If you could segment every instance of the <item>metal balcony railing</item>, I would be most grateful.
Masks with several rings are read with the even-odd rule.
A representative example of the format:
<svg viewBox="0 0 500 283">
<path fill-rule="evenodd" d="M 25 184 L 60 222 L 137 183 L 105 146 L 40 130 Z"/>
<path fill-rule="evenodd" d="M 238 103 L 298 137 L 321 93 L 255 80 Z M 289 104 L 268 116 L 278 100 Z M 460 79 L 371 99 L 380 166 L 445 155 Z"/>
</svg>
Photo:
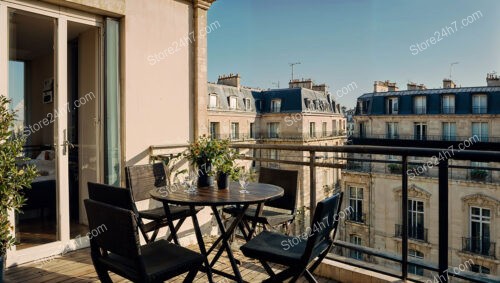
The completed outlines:
<svg viewBox="0 0 500 283">
<path fill-rule="evenodd" d="M 495 258 L 495 254 L 496 248 L 495 242 L 491 242 L 490 240 L 486 238 L 472 237 L 473 238 L 468 237 L 464 237 L 463 239 L 462 237 L 462 249 L 463 251 Z"/>
<path fill-rule="evenodd" d="M 482 135 L 484 136 L 479 135 L 471 134 L 471 136 L 443 135 L 431 135 L 425 134 L 425 141 L 453 141 L 462 142 L 466 140 L 477 142 L 493 142 L 500 143 L 500 137 L 490 136 Z M 357 139 L 387 139 L 410 140 L 422 140 L 420 135 L 406 135 L 389 133 L 383 134 L 369 134 L 365 133 L 361 134 L 358 132 L 354 132 L 350 137 Z"/>
<path fill-rule="evenodd" d="M 302 133 L 298 134 L 294 133 L 267 132 L 259 132 L 246 134 L 240 133 L 236 135 L 228 134 L 210 134 L 211 137 L 218 139 L 229 139 L 233 141 L 256 140 L 272 139 L 295 140 L 321 139 L 335 138 L 339 138 L 346 137 L 346 131 L 334 131 L 318 132 L 311 136 L 309 133 Z"/>
<path fill-rule="evenodd" d="M 455 106 L 442 106 L 442 113 L 445 114 L 454 114 L 455 112 Z"/>
<path fill-rule="evenodd" d="M 355 211 L 352 213 L 347 215 L 347 220 L 352 222 L 361 223 L 367 223 L 366 220 L 366 214 L 364 213 L 359 213 L 356 211 Z"/>
<path fill-rule="evenodd" d="M 414 106 L 413 110 L 414 114 L 425 114 L 427 113 L 426 108 L 426 106 Z"/>
<path fill-rule="evenodd" d="M 473 106 L 472 109 L 472 113 L 475 114 L 486 114 L 487 112 L 487 106 Z"/>
<path fill-rule="evenodd" d="M 428 229 L 426 228 L 417 227 L 413 226 L 409 226 L 407 231 L 408 233 L 408 238 L 419 241 L 428 242 Z M 395 224 L 395 237 L 397 237 L 401 238 L 403 234 L 403 225 L 399 224 Z"/>
<path fill-rule="evenodd" d="M 253 144 L 233 143 L 231 147 L 241 151 L 249 149 L 253 155 L 242 155 L 238 158 L 257 163 L 257 169 L 263 163 L 284 164 L 308 167 L 309 187 L 309 202 L 303 210 L 314 211 L 316 206 L 318 189 L 316 183 L 318 177 L 316 168 L 336 168 L 345 169 L 352 162 L 364 162 L 371 167 L 373 163 L 389 163 L 400 164 L 401 188 L 399 213 L 402 220 L 400 224 L 399 233 L 401 239 L 400 254 L 395 254 L 375 248 L 352 244 L 338 239 L 334 241 L 337 248 L 353 250 L 372 257 L 381 258 L 385 260 L 398 263 L 401 267 L 399 274 L 361 262 L 358 263 L 335 257 L 336 261 L 352 266 L 400 278 L 404 280 L 409 279 L 408 265 L 410 264 L 437 273 L 436 278 L 450 276 L 474 282 L 493 282 L 490 277 L 485 277 L 466 271 L 457 273 L 448 272 L 451 265 L 449 258 L 451 246 L 449 225 L 451 200 L 450 199 L 449 164 L 450 160 L 465 160 L 479 162 L 498 162 L 500 158 L 500 151 L 487 151 L 469 150 L 455 151 L 454 155 L 447 159 L 440 159 L 435 167 L 438 171 L 437 200 L 437 213 L 432 216 L 435 220 L 437 239 L 437 243 L 438 255 L 437 264 L 423 260 L 416 260 L 408 256 L 409 241 L 413 238 L 428 240 L 426 229 L 422 232 L 413 233 L 408 221 L 409 179 L 408 171 L 409 165 L 408 156 L 427 158 L 440 155 L 446 148 L 427 148 L 407 147 L 358 145 L 340 146 L 312 146 L 288 144 Z M 176 145 L 174 146 L 150 146 L 150 155 L 152 160 L 159 159 L 167 160 L 171 155 L 160 152 L 174 149 L 184 148 L 188 145 Z M 370 155 L 389 155 L 396 156 L 398 160 L 388 160 L 345 158 L 351 154 Z M 272 149 L 281 152 L 289 152 L 289 154 L 280 154 L 281 157 L 294 156 L 301 157 L 294 159 L 272 159 L 261 153 Z M 482 246 L 481 250 L 494 255 L 494 243 L 489 242 L 489 248 Z M 325 153 L 332 153 L 338 156 L 327 160 L 320 157 Z M 476 246 L 465 240 L 464 246 L 471 250 Z M 412 281 L 426 282 L 412 277 Z"/>
</svg>

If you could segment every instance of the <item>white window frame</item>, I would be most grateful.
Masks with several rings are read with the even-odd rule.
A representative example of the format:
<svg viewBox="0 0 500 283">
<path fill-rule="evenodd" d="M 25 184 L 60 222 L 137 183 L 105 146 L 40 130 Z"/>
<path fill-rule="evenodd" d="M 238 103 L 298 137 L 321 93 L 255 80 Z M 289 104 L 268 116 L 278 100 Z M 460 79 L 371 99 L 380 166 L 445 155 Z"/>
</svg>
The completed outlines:
<svg viewBox="0 0 500 283">
<path fill-rule="evenodd" d="M 249 98 L 245 98 L 244 100 L 245 110 L 251 110 L 251 100 Z"/>
<path fill-rule="evenodd" d="M 398 114 L 399 106 L 398 99 L 399 101 L 398 97 L 388 97 L 386 100 L 386 113 L 389 114 Z"/>
<path fill-rule="evenodd" d="M 476 134 L 480 141 L 488 141 L 489 135 L 488 137 L 489 127 L 488 122 L 472 122 L 471 125 L 472 136 L 475 136 Z"/>
<path fill-rule="evenodd" d="M 485 94 L 475 94 L 473 95 L 472 96 L 472 113 L 477 114 L 483 114 L 487 113 L 487 106 L 488 108 L 487 101 L 487 95 Z"/>
<path fill-rule="evenodd" d="M 310 126 L 309 129 L 309 137 L 312 138 L 316 137 L 316 123 L 314 122 L 310 122 L 309 125 Z"/>
<path fill-rule="evenodd" d="M 427 101 L 426 96 L 415 96 L 413 100 L 414 108 L 414 114 L 426 114 L 427 112 Z"/>
<path fill-rule="evenodd" d="M 214 108 L 218 108 L 218 96 L 215 94 L 210 94 L 209 97 L 209 108 L 214 109 Z"/>
<path fill-rule="evenodd" d="M 322 136 L 325 137 L 327 136 L 327 122 L 322 122 Z"/>
<path fill-rule="evenodd" d="M 350 239 L 349 240 L 351 244 L 362 246 L 362 238 L 356 235 L 350 235 Z M 354 250 L 350 250 L 350 257 L 355 259 L 358 260 L 363 260 L 363 256 L 361 252 L 359 251 Z"/>
<path fill-rule="evenodd" d="M 426 140 L 427 138 L 427 123 L 425 122 L 414 122 L 414 139 L 417 140 Z M 425 128 L 425 132 L 424 130 Z"/>
<path fill-rule="evenodd" d="M 237 97 L 235 96 L 230 96 L 228 97 L 228 101 L 229 109 L 237 110 L 235 109 L 239 108 L 237 106 L 238 103 L 237 102 Z"/>
<path fill-rule="evenodd" d="M 239 123 L 237 122 L 231 122 L 231 139 L 235 140 L 238 139 L 239 139 Z"/>
<path fill-rule="evenodd" d="M 456 140 L 456 122 L 442 122 L 442 136 L 443 140 L 449 141 L 453 141 Z M 453 128 L 453 132 L 452 130 Z"/>
<path fill-rule="evenodd" d="M 445 95 L 443 95 L 442 100 L 442 113 L 445 114 L 454 114 L 455 112 L 455 95 L 449 94 Z"/>
<path fill-rule="evenodd" d="M 415 199 L 408 199 L 409 204 L 408 205 L 408 212 L 410 215 L 408 222 L 409 233 L 407 234 L 410 234 L 410 229 L 413 229 L 414 233 L 414 235 L 409 235 L 409 237 L 413 238 L 417 238 L 418 236 L 417 234 L 420 215 L 422 220 L 421 227 L 424 239 L 419 239 L 421 240 L 425 240 L 425 203 L 423 200 Z M 422 210 L 423 211 L 418 211 L 419 204 L 421 204 Z M 418 209 L 414 209 L 415 206 Z"/>
<path fill-rule="evenodd" d="M 279 137 L 280 123 L 278 122 L 270 122 L 266 125 L 268 125 L 268 137 L 271 138 L 277 138 Z"/>
<path fill-rule="evenodd" d="M 282 112 L 281 111 L 281 99 L 272 99 L 271 102 L 271 112 L 276 113 Z"/>
<path fill-rule="evenodd" d="M 399 135 L 398 126 L 398 122 L 386 122 L 386 134 L 387 138 L 392 139 L 397 139 Z"/>
</svg>

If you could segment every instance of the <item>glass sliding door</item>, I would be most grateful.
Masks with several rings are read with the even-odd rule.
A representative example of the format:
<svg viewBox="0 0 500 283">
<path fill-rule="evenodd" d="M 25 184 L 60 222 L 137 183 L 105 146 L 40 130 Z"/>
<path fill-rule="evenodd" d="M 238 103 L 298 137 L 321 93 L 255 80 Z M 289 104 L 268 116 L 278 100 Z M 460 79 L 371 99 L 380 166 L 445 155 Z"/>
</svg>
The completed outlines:
<svg viewBox="0 0 500 283">
<path fill-rule="evenodd" d="M 37 168 L 39 175 L 33 182 L 25 195 L 27 200 L 22 212 L 15 215 L 15 230 L 18 250 L 53 242 L 59 241 L 59 230 L 57 196 L 58 182 L 56 166 L 58 157 L 57 153 L 54 127 L 58 115 L 57 106 L 54 102 L 57 92 L 54 84 L 56 75 L 55 60 L 57 56 L 55 49 L 56 19 L 49 17 L 12 9 L 8 9 L 9 42 L 8 87 L 9 96 L 12 100 L 11 107 L 17 111 L 16 130 L 27 137 L 24 154 L 32 159 L 29 163 Z"/>
</svg>

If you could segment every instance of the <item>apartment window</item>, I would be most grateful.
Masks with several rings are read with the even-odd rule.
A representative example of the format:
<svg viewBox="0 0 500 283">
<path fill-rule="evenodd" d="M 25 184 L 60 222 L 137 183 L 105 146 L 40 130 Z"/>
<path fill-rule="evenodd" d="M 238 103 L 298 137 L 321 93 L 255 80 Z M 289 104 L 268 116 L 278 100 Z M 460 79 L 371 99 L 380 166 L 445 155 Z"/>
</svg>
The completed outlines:
<svg viewBox="0 0 500 283">
<path fill-rule="evenodd" d="M 271 102 L 271 112 L 280 112 L 281 110 L 281 100 L 279 99 L 273 99 Z"/>
<path fill-rule="evenodd" d="M 357 236 L 353 235 L 350 235 L 350 242 L 353 244 L 361 246 L 362 244 L 361 238 Z M 360 251 L 350 250 L 350 257 L 358 260 L 362 260 L 362 254 Z"/>
<path fill-rule="evenodd" d="M 306 108 L 306 109 L 311 110 L 312 110 L 312 106 L 313 107 L 310 99 L 306 98 L 304 100 Z"/>
<path fill-rule="evenodd" d="M 363 188 L 353 187 L 349 187 L 349 200 L 350 210 L 354 212 L 350 214 L 349 213 L 349 218 L 351 221 L 360 222 L 364 222 L 363 219 Z"/>
<path fill-rule="evenodd" d="M 389 114 L 397 114 L 398 112 L 398 98 L 396 97 L 390 97 L 386 99 L 386 113 Z"/>
<path fill-rule="evenodd" d="M 231 139 L 238 139 L 239 137 L 239 123 L 234 122 L 232 123 L 231 124 Z"/>
<path fill-rule="evenodd" d="M 467 244 L 468 251 L 473 252 L 478 254 L 482 254 L 489 255 L 490 245 L 490 235 L 491 237 L 490 231 L 491 213 L 490 209 L 483 208 L 479 207 L 470 207 L 470 237 Z"/>
<path fill-rule="evenodd" d="M 218 98 L 216 94 L 210 94 L 209 99 L 209 107 L 212 108 L 217 108 L 218 106 Z"/>
<path fill-rule="evenodd" d="M 332 120 L 332 132 L 335 136 L 337 134 L 338 124 L 338 120 Z"/>
<path fill-rule="evenodd" d="M 414 98 L 414 113 L 417 114 L 426 114 L 426 97 L 424 96 L 417 96 L 415 97 Z"/>
<path fill-rule="evenodd" d="M 366 122 L 362 122 L 360 123 L 359 124 L 359 138 L 366 138 L 367 132 L 367 124 Z"/>
<path fill-rule="evenodd" d="M 473 272 L 484 274 L 490 274 L 490 269 L 485 267 L 481 265 L 472 264 L 470 270 Z"/>
<path fill-rule="evenodd" d="M 454 114 L 455 112 L 455 96 L 453 95 L 444 95 L 442 98 L 442 113 L 447 114 Z"/>
<path fill-rule="evenodd" d="M 386 126 L 387 130 L 386 129 L 387 138 L 390 139 L 394 139 L 398 138 L 398 123 L 396 122 L 387 122 Z"/>
<path fill-rule="evenodd" d="M 250 138 L 254 139 L 256 138 L 255 129 L 255 123 L 250 123 L 250 129 L 249 129 L 250 131 L 249 136 L 250 134 Z"/>
<path fill-rule="evenodd" d="M 442 125 L 442 136 L 443 140 L 448 141 L 452 141 L 456 140 L 456 123 L 454 122 L 443 122 Z"/>
<path fill-rule="evenodd" d="M 415 264 L 408 264 L 408 272 L 417 275 L 422 276 L 424 275 L 424 271 L 422 267 L 414 265 Z M 413 258 L 423 260 L 424 256 L 422 252 L 416 250 L 410 249 L 408 251 L 408 255 Z"/>
<path fill-rule="evenodd" d="M 237 109 L 237 97 L 233 96 L 232 96 L 228 98 L 228 102 L 230 110 L 231 109 Z"/>
<path fill-rule="evenodd" d="M 426 140 L 427 131 L 427 127 L 426 123 L 416 122 L 414 124 L 414 139 L 417 140 Z"/>
<path fill-rule="evenodd" d="M 210 134 L 212 138 L 219 138 L 219 122 L 210 122 Z"/>
<path fill-rule="evenodd" d="M 473 95 L 472 103 L 472 107 L 473 113 L 478 114 L 483 114 L 487 113 L 487 96 L 485 95 Z"/>
<path fill-rule="evenodd" d="M 279 122 L 270 122 L 272 123 L 268 123 L 268 134 L 269 138 L 278 138 L 279 136 Z"/>
<path fill-rule="evenodd" d="M 323 122 L 322 125 L 322 136 L 325 137 L 327 136 L 327 122 Z"/>
<path fill-rule="evenodd" d="M 274 149 L 270 149 L 269 154 L 270 152 L 269 158 L 272 159 L 277 160 L 279 159 L 279 155 L 278 150 Z"/>
<path fill-rule="evenodd" d="M 258 111 L 262 111 L 262 101 L 261 99 L 257 99 L 256 101 L 255 99 L 256 109 Z"/>
<path fill-rule="evenodd" d="M 424 230 L 424 205 L 423 201 L 415 200 L 408 200 L 408 209 L 409 207 L 408 214 L 408 237 L 414 239 L 425 240 L 424 235 L 425 231 Z"/>
<path fill-rule="evenodd" d="M 486 122 L 473 122 L 472 125 L 472 134 L 473 138 L 475 135 L 480 140 L 478 141 L 483 141 L 487 142 L 488 140 L 488 123 Z"/>
<path fill-rule="evenodd" d="M 309 136 L 312 138 L 316 136 L 316 131 L 315 122 L 310 122 Z"/>
<path fill-rule="evenodd" d="M 251 110 L 251 100 L 249 98 L 245 98 L 244 100 L 245 110 Z"/>
</svg>

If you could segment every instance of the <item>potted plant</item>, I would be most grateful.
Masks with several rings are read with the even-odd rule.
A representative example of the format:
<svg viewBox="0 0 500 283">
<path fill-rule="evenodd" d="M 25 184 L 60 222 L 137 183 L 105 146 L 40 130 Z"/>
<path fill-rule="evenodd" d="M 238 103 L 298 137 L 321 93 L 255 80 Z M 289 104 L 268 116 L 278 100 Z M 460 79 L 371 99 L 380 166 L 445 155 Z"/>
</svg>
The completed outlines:
<svg viewBox="0 0 500 283">
<path fill-rule="evenodd" d="M 197 170 L 198 179 L 197 183 L 198 187 L 209 187 L 214 185 L 214 177 L 215 173 L 213 167 L 214 163 L 218 160 L 228 155 L 229 146 L 229 140 L 223 140 L 213 139 L 204 135 L 189 144 L 189 145 L 185 156 Z"/>
<path fill-rule="evenodd" d="M 15 238 L 13 235 L 13 226 L 9 219 L 9 211 L 19 212 L 25 202 L 24 193 L 24 189 L 30 188 L 31 183 L 37 174 L 34 166 L 21 166 L 17 165 L 26 161 L 26 158 L 22 157 L 23 146 L 25 142 L 26 138 L 14 132 L 14 126 L 15 112 L 9 109 L 10 100 L 5 97 L 0 95 L 0 263 L 2 267 L 0 275 L 0 282 L 3 282 L 3 277 L 5 262 L 5 257 L 7 250 L 11 248 L 15 243 Z"/>
<path fill-rule="evenodd" d="M 220 143 L 220 156 L 214 160 L 214 168 L 216 173 L 217 183 L 217 187 L 220 189 L 224 189 L 228 188 L 230 179 L 236 181 L 244 168 L 235 166 L 235 160 L 237 156 L 237 152 L 234 150 L 229 148 L 229 140 L 222 140 Z"/>
<path fill-rule="evenodd" d="M 477 169 L 473 169 L 471 172 L 471 179 L 480 181 L 484 181 L 488 175 L 487 171 L 485 170 Z"/>
<path fill-rule="evenodd" d="M 388 167 L 390 171 L 390 173 L 397 174 L 403 173 L 402 172 L 402 166 L 399 164 L 389 164 Z"/>
</svg>

